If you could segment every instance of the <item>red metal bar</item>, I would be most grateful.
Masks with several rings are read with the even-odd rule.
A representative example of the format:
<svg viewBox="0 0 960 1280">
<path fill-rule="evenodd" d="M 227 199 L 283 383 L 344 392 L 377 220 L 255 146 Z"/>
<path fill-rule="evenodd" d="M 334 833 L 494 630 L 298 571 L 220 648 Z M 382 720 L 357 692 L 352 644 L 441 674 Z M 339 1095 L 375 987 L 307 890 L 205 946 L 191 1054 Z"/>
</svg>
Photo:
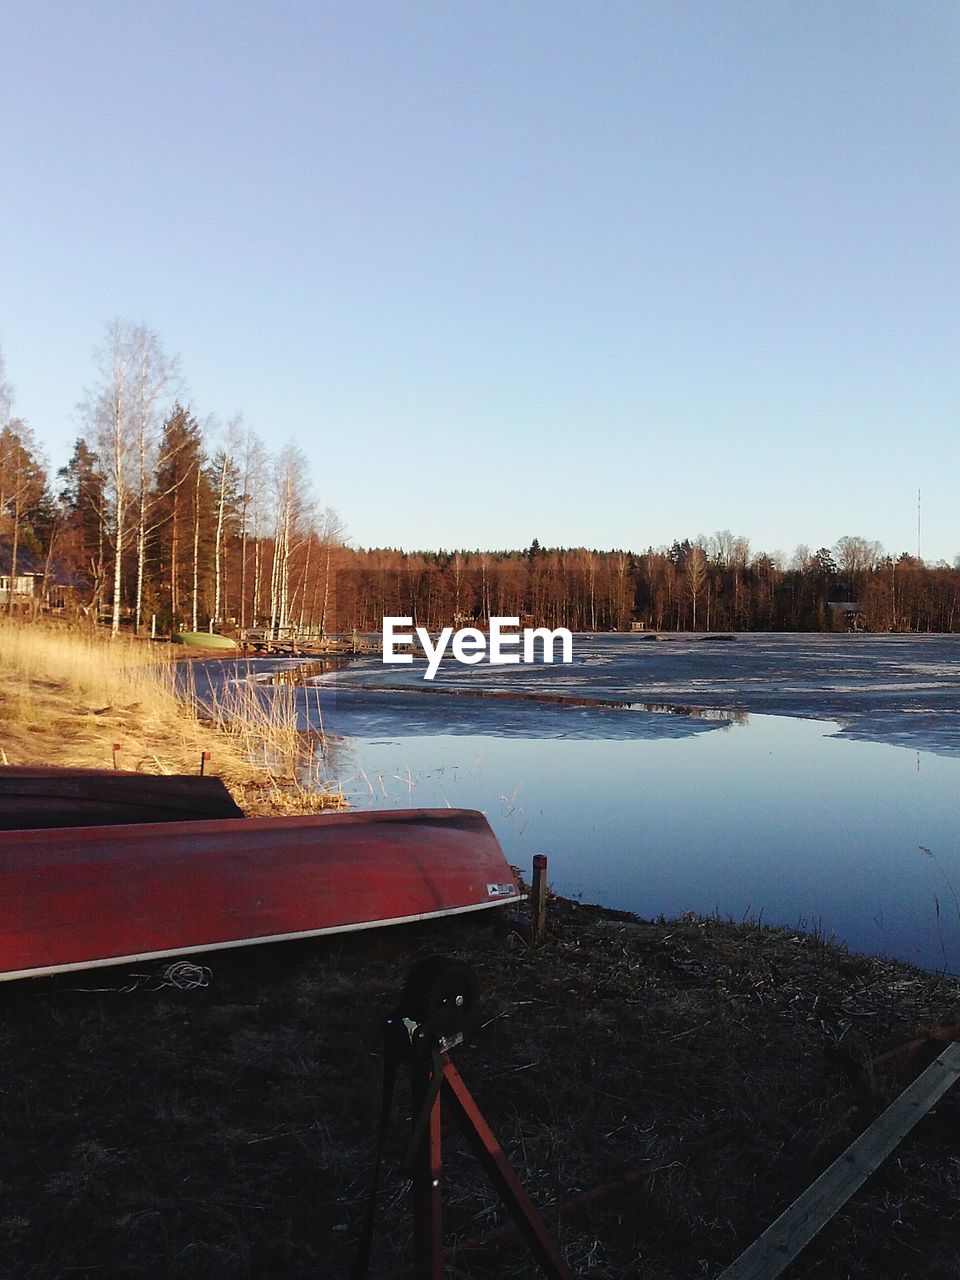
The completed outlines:
<svg viewBox="0 0 960 1280">
<path fill-rule="evenodd" d="M 960 1039 L 960 1022 L 954 1022 L 929 1031 L 925 1036 L 917 1038 L 872 1059 L 870 1068 L 875 1074 L 895 1070 L 927 1050 L 931 1050 L 940 1045 Z"/>
<path fill-rule="evenodd" d="M 413 1159 L 413 1200 L 415 1273 L 419 1280 L 443 1280 L 443 1243 L 441 1157 L 441 1111 L 440 1096 L 437 1092 L 431 1106 L 426 1130 Z M 415 1124 L 427 1099 L 433 1077 L 432 1064 L 416 1063 L 412 1070 L 412 1116 Z"/>
<path fill-rule="evenodd" d="M 667 1154 L 647 1160 L 617 1179 L 580 1193 L 563 1202 L 546 1206 L 543 1211 L 544 1218 L 551 1221 L 585 1212 L 596 1206 L 625 1193 L 635 1185 L 645 1182 L 657 1172 L 680 1164 L 703 1151 L 724 1145 L 738 1135 L 732 1129 L 715 1129 L 698 1138 L 681 1142 Z M 493 1229 L 483 1236 L 459 1241 L 452 1251 L 457 1256 L 467 1256 L 492 1250 L 507 1244 L 518 1236 L 519 1228 L 514 1222 Z"/>
<path fill-rule="evenodd" d="M 453 1064 L 446 1058 L 443 1070 L 443 1094 L 447 1099 L 474 1153 L 518 1227 L 544 1274 L 551 1280 L 573 1280 L 573 1275 L 543 1219 L 529 1197 Z"/>
</svg>

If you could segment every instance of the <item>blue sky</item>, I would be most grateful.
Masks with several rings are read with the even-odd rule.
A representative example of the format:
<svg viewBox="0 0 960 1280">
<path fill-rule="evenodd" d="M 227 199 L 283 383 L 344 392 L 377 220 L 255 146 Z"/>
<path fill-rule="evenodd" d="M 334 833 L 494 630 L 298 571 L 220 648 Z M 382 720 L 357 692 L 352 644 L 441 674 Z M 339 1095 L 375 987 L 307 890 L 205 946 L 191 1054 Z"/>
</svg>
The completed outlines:
<svg viewBox="0 0 960 1280">
<path fill-rule="evenodd" d="M 0 170 L 0 343 L 16 403 L 59 466 L 82 425 L 75 406 L 95 377 L 92 353 L 111 317 L 147 322 L 180 358 L 190 401 L 200 417 L 238 413 L 274 448 L 292 440 L 306 451 L 319 499 L 339 509 L 355 545 L 500 547 L 545 544 L 643 548 L 728 528 L 769 552 L 861 534 L 895 551 L 916 549 L 917 490 L 922 490 L 924 558 L 958 556 L 958 222 L 960 182 L 960 8 L 951 3 L 722 3 L 500 0 L 320 3 L 121 3 L 0 0 L 2 163 Z"/>
</svg>

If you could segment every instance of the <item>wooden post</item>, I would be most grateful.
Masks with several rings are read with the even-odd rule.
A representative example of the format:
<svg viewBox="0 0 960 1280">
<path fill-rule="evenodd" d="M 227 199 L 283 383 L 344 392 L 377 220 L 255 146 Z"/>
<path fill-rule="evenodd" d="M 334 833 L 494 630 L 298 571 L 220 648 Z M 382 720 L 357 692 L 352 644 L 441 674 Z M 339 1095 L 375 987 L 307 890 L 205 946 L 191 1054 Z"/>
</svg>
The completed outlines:
<svg viewBox="0 0 960 1280">
<path fill-rule="evenodd" d="M 119 763 L 118 759 L 121 746 L 119 743 L 114 743 L 112 747 L 113 759 L 113 766 L 114 770 L 119 770 Z"/>
<path fill-rule="evenodd" d="M 209 750 L 206 750 L 201 753 L 200 766 L 199 772 L 201 777 L 205 775 L 205 768 L 206 762 L 210 760 L 211 754 Z"/>
<path fill-rule="evenodd" d="M 537 943 L 541 941 L 545 932 L 546 914 L 547 879 L 547 855 L 539 854 L 533 857 L 533 875 L 531 897 L 531 921 L 533 942 Z"/>
</svg>

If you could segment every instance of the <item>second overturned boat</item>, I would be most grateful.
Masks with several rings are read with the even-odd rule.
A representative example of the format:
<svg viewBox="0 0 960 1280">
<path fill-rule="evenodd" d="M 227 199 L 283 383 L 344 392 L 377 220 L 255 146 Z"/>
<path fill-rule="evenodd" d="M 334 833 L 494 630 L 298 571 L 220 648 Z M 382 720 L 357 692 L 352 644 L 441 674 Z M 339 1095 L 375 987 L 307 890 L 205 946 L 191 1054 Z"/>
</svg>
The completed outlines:
<svg viewBox="0 0 960 1280">
<path fill-rule="evenodd" d="M 219 777 L 194 775 L 167 775 L 111 770 L 7 765 L 0 768 L 0 830 L 210 820 L 245 816 Z"/>
<path fill-rule="evenodd" d="M 174 633 L 172 637 L 173 642 L 196 648 L 224 650 L 237 650 L 238 647 L 236 641 L 229 637 L 210 632 L 183 632 Z"/>
</svg>

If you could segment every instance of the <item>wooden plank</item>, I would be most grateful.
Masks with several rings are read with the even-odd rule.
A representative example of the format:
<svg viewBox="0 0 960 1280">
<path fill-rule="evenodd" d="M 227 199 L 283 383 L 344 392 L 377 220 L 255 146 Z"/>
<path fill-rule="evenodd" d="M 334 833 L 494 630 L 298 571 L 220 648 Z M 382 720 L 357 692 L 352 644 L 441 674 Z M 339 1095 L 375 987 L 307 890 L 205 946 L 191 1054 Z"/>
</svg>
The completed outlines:
<svg viewBox="0 0 960 1280">
<path fill-rule="evenodd" d="M 960 1044 L 952 1043 L 826 1170 L 722 1274 L 718 1280 L 775 1280 L 810 1241 L 859 1188 L 960 1076 Z"/>
</svg>

